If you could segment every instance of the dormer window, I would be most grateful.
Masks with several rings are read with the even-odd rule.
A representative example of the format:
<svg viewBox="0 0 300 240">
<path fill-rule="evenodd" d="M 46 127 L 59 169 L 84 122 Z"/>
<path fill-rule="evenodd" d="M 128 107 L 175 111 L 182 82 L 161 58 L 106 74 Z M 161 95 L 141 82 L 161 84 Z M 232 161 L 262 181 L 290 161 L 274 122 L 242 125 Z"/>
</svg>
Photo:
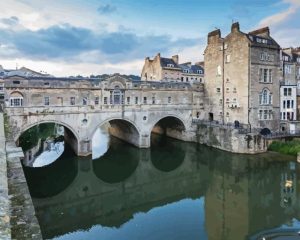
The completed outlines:
<svg viewBox="0 0 300 240">
<path fill-rule="evenodd" d="M 172 67 L 170 68 L 174 67 L 174 64 L 167 64 L 167 67 Z"/>
<path fill-rule="evenodd" d="M 184 69 L 183 72 L 185 73 L 189 73 L 189 70 L 188 69 Z"/>
<path fill-rule="evenodd" d="M 197 70 L 197 74 L 202 74 L 204 72 L 201 70 Z"/>
</svg>

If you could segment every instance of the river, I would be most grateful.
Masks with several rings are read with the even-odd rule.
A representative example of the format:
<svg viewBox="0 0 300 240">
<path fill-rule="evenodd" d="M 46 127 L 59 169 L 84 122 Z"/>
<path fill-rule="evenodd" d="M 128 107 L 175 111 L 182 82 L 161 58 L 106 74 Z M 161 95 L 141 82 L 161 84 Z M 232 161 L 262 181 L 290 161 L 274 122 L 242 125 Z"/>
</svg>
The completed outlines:
<svg viewBox="0 0 300 240">
<path fill-rule="evenodd" d="M 66 143 L 62 154 L 57 160 L 42 167 L 24 167 L 26 177 L 44 239 L 76 240 L 88 239 L 146 240 L 206 239 L 210 240 L 261 239 L 262 234 L 277 232 L 294 232 L 300 230 L 300 165 L 296 163 L 294 158 L 276 153 L 269 153 L 252 156 L 228 153 L 194 143 L 187 143 L 156 135 L 152 135 L 152 145 L 150 149 L 139 149 L 112 137 L 104 136 L 102 142 L 99 134 L 94 155 L 89 157 L 76 157 Z"/>
</svg>

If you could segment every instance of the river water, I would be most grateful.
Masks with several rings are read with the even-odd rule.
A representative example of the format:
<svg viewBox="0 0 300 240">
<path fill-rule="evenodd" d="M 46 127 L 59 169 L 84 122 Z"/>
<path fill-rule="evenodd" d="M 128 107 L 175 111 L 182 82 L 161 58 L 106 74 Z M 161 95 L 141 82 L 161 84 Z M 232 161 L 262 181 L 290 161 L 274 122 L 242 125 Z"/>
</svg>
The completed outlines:
<svg viewBox="0 0 300 240">
<path fill-rule="evenodd" d="M 263 234 L 278 232 L 297 232 L 300 228 L 300 166 L 296 163 L 294 158 L 274 153 L 270 153 L 252 156 L 232 154 L 192 143 L 187 143 L 164 137 L 153 135 L 151 149 L 138 149 L 115 138 L 103 139 L 105 150 L 98 139 L 97 146 L 102 149 L 89 157 L 81 158 L 74 155 L 67 143 L 61 156 L 55 161 L 43 167 L 34 168 L 23 166 L 44 239 L 79 240 L 87 239 L 106 240 L 114 239 L 121 240 L 135 240 L 145 239 L 154 240 L 195 239 L 208 240 L 262 239 Z"/>
</svg>

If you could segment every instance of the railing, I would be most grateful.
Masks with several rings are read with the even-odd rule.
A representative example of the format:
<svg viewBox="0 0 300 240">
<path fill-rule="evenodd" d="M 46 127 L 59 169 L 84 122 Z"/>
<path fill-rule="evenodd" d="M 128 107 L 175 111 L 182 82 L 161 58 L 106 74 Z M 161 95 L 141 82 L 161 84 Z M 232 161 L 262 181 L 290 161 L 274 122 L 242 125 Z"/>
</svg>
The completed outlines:
<svg viewBox="0 0 300 240">
<path fill-rule="evenodd" d="M 246 124 L 244 124 L 238 123 L 240 124 L 228 123 L 224 124 L 218 121 L 210 121 L 198 119 L 193 119 L 192 122 L 194 124 L 203 124 L 208 126 L 223 127 L 221 128 L 232 129 L 236 129 L 241 134 L 246 134 L 251 132 L 251 130 L 250 125 Z"/>
<path fill-rule="evenodd" d="M 267 135 L 263 135 L 264 138 L 269 139 L 278 138 L 291 137 L 295 137 L 300 136 L 300 131 L 295 131 L 293 132 L 273 132 Z"/>
</svg>

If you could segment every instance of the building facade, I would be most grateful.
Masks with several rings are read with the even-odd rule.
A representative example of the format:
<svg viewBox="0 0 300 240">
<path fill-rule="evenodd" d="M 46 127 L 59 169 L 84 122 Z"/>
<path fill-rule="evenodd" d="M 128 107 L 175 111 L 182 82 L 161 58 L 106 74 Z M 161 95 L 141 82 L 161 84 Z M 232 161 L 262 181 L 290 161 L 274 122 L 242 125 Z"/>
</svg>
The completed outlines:
<svg viewBox="0 0 300 240">
<path fill-rule="evenodd" d="M 173 56 L 170 58 L 161 57 L 160 52 L 151 60 L 148 56 L 145 60 L 141 75 L 141 81 L 159 81 L 182 82 L 197 82 L 204 83 L 204 69 L 203 64 L 199 63 L 194 64 L 194 66 L 191 62 L 183 63 L 179 64 L 179 56 L 177 55 Z"/>
<path fill-rule="evenodd" d="M 217 121 L 226 124 L 248 124 L 251 128 L 266 129 L 273 131 L 279 130 L 279 125 L 280 103 L 279 98 L 280 76 L 280 47 L 270 35 L 269 28 L 264 28 L 247 33 L 241 31 L 238 23 L 234 23 L 231 28 L 231 32 L 225 37 L 221 37 L 221 30 L 216 30 L 208 34 L 208 42 L 204 53 L 205 71 L 205 82 L 206 108 L 207 119 Z"/>
</svg>

